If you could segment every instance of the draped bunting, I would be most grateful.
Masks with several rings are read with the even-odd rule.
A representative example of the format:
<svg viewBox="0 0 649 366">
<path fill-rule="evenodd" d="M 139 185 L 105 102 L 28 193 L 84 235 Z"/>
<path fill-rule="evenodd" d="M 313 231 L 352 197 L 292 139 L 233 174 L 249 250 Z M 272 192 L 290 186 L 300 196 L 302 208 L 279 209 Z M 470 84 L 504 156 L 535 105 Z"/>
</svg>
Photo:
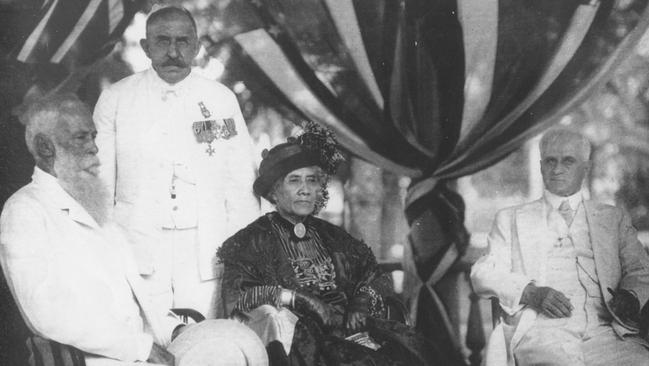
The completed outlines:
<svg viewBox="0 0 649 366">
<path fill-rule="evenodd" d="M 468 244 L 468 235 L 463 225 L 464 205 L 460 196 L 448 187 L 445 181 L 476 172 L 502 159 L 528 139 L 549 126 L 606 80 L 613 67 L 623 59 L 647 28 L 649 17 L 646 0 L 624 2 L 602 1 L 465 0 L 447 1 L 415 0 L 254 0 L 236 1 L 228 18 L 232 22 L 242 22 L 244 17 L 249 28 L 234 37 L 239 51 L 234 61 L 245 71 L 244 80 L 249 87 L 266 89 L 270 86 L 282 96 L 274 97 L 300 118 L 312 119 L 333 129 L 344 146 L 352 153 L 383 168 L 413 178 L 406 201 L 406 215 L 411 228 L 409 243 L 413 259 L 404 265 L 419 277 L 412 291 L 411 305 L 419 327 L 442 345 L 459 351 L 458 339 L 435 286 L 464 252 Z"/>
<path fill-rule="evenodd" d="M 70 72 L 79 66 L 86 65 L 108 54 L 119 39 L 139 6 L 134 0 L 82 0 L 76 1 L 48 0 L 43 2 L 38 16 L 31 32 L 16 48 L 13 55 L 17 61 L 28 63 L 42 63 L 65 64 Z"/>
<path fill-rule="evenodd" d="M 44 93 L 75 92 L 93 69 L 93 67 L 112 51 L 136 12 L 142 7 L 144 0 L 22 0 L 0 5 L 5 23 L 0 26 L 6 35 L 0 43 L 1 68 L 4 73 L 3 81 L 9 84 L 17 83 L 19 88 L 6 93 L 18 98 L 26 96 L 24 101 L 27 105 L 30 99 Z M 18 115 L 23 106 L 9 105 L 15 109 L 14 114 Z M 30 79 L 30 83 L 24 83 L 23 79 Z"/>
</svg>

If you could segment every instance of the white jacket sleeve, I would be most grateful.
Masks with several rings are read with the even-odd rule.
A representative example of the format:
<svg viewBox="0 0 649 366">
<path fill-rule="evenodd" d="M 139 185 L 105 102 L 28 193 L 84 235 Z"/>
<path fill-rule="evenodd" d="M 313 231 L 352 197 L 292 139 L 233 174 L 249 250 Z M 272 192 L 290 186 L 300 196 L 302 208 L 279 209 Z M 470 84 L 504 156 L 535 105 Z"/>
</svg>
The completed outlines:
<svg viewBox="0 0 649 366">
<path fill-rule="evenodd" d="M 118 97 L 116 93 L 110 88 L 106 88 L 101 94 L 98 100 L 93 113 L 93 119 L 97 131 L 96 144 L 98 148 L 98 157 L 101 163 L 100 172 L 100 179 L 108 190 L 111 201 L 110 208 L 114 203 L 116 177 L 116 124 Z"/>
<path fill-rule="evenodd" d="M 75 347 L 85 352 L 125 361 L 142 361 L 147 359 L 152 346 L 152 337 L 143 331 L 137 332 L 128 329 L 121 320 L 113 318 L 108 307 L 111 302 L 109 292 L 102 288 L 97 288 L 97 282 L 77 265 L 79 260 L 84 260 L 62 249 L 54 240 L 66 240 L 59 233 L 66 229 L 56 227 L 47 219 L 42 207 L 36 201 L 24 200 L 10 200 L 6 204 L 0 219 L 0 256 L 5 276 L 24 318 L 31 329 L 42 337 Z"/>
<path fill-rule="evenodd" d="M 229 91 L 227 101 L 231 110 L 235 111 L 233 116 L 235 123 L 237 135 L 227 141 L 226 175 L 227 179 L 225 183 L 225 206 L 227 221 L 227 237 L 233 234 L 246 226 L 259 216 L 259 202 L 255 196 L 252 188 L 255 177 L 254 152 L 253 144 L 237 100 L 233 93 Z"/>
<path fill-rule="evenodd" d="M 491 231 L 488 237 L 488 253 L 474 264 L 471 271 L 471 280 L 477 294 L 484 297 L 497 297 L 503 310 L 511 316 L 523 308 L 520 301 L 523 290 L 532 280 L 523 273 L 512 272 L 512 260 L 519 260 L 512 257 L 512 247 L 518 244 L 512 236 L 514 209 L 508 209 L 498 212 Z"/>
</svg>

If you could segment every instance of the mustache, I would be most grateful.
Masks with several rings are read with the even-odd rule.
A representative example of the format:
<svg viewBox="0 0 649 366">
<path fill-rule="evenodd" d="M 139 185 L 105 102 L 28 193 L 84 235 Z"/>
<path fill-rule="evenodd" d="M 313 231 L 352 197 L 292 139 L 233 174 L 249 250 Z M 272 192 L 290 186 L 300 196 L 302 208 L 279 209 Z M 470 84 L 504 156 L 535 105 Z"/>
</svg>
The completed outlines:
<svg viewBox="0 0 649 366">
<path fill-rule="evenodd" d="M 188 66 L 184 61 L 178 58 L 170 58 L 161 64 L 162 68 L 163 67 L 173 66 L 183 68 Z"/>
</svg>

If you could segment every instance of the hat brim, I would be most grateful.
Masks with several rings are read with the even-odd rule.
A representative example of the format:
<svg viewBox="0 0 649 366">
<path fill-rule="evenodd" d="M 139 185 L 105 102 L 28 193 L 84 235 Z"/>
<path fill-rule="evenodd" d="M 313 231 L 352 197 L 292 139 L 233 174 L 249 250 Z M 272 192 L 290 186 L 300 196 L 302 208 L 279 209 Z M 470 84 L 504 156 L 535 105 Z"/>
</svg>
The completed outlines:
<svg viewBox="0 0 649 366">
<path fill-rule="evenodd" d="M 261 173 L 260 174 L 253 184 L 253 189 L 256 194 L 264 198 L 269 199 L 268 195 L 273 186 L 278 179 L 282 178 L 294 170 L 310 166 L 319 166 L 319 162 L 318 157 L 313 154 L 306 152 L 300 152 L 300 153 L 290 156 L 279 162 L 274 165 L 272 170 Z"/>
<path fill-rule="evenodd" d="M 257 365 L 268 365 L 268 360 L 266 350 L 260 338 L 250 329 L 237 321 L 228 319 L 209 319 L 196 324 L 187 325 L 187 330 L 183 331 L 166 349 L 175 356 L 178 366 L 209 366 L 238 364 Z"/>
</svg>

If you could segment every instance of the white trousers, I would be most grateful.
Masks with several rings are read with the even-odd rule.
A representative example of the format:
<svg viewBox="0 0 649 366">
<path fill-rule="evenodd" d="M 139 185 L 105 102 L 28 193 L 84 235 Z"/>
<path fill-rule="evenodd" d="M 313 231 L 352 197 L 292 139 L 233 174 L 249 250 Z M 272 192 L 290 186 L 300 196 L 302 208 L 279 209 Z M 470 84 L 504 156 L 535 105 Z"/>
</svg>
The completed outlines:
<svg viewBox="0 0 649 366">
<path fill-rule="evenodd" d="M 165 313 L 169 308 L 190 308 L 198 311 L 209 319 L 223 317 L 223 308 L 221 296 L 221 277 L 205 281 L 201 280 L 198 257 L 197 229 L 192 227 L 187 229 L 163 229 L 161 239 L 154 257 L 154 272 L 150 275 L 142 275 L 153 301 L 160 306 L 161 313 Z"/>
<path fill-rule="evenodd" d="M 551 328 L 538 328 L 532 327 L 523 337 L 517 346 L 513 349 L 517 365 L 521 366 L 532 365 L 561 366 L 606 366 L 613 365 L 636 366 L 649 366 L 649 351 L 642 345 L 631 339 L 623 340 L 617 335 L 611 326 L 599 326 L 596 331 L 581 338 L 574 333 L 561 327 Z"/>
</svg>

